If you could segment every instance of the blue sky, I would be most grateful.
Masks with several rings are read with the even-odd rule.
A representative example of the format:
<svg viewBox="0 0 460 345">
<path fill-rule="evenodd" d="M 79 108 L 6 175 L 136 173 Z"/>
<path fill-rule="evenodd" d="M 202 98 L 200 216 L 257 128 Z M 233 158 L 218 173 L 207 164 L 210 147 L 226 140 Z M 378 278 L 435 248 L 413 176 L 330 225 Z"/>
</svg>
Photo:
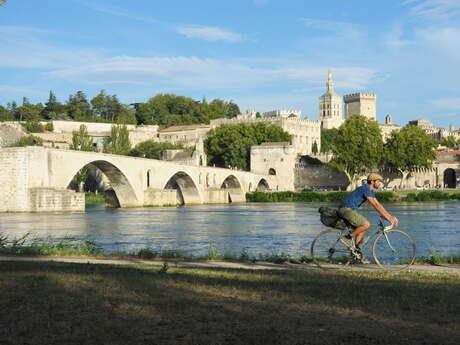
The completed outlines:
<svg viewBox="0 0 460 345">
<path fill-rule="evenodd" d="M 409 120 L 424 117 L 429 119 L 437 126 L 453 125 L 460 129 L 460 0 L 315 1 L 311 0 L 243 0 L 222 1 L 210 0 L 111 0 L 40 0 L 29 1 L 9 0 L 0 10 L 0 105 L 27 96 L 34 102 L 46 101 L 49 90 L 54 90 L 60 101 L 65 101 L 69 94 L 82 90 L 91 98 L 104 88 L 109 94 L 117 94 L 123 103 L 142 102 L 159 93 L 173 93 L 199 99 L 220 98 L 237 102 L 242 110 L 254 108 L 261 112 L 277 109 L 300 109 L 306 117 L 318 119 L 318 97 L 324 92 L 328 68 L 333 71 L 337 92 L 342 95 L 357 92 L 372 92 L 377 94 L 378 121 L 382 121 L 387 113 L 392 114 L 395 123 L 405 125 Z"/>
</svg>

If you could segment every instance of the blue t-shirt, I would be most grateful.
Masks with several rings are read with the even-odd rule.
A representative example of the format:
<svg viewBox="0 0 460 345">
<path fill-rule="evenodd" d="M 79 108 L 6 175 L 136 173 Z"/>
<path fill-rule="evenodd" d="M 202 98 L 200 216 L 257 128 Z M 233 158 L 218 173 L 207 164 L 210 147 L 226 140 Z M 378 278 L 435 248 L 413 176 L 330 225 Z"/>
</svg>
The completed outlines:
<svg viewBox="0 0 460 345">
<path fill-rule="evenodd" d="M 365 184 L 357 188 L 352 192 L 342 201 L 340 205 L 346 207 L 353 209 L 356 209 L 360 207 L 367 199 L 369 197 L 375 198 L 375 196 L 374 192 L 370 190 L 370 186 L 369 184 Z"/>
</svg>

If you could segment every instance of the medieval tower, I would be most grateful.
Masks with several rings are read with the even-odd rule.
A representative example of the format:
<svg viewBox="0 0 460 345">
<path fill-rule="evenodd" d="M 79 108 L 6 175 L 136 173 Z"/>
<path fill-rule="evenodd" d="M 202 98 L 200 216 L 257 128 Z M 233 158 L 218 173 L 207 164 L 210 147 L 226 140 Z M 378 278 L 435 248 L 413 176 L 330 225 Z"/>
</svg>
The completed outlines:
<svg viewBox="0 0 460 345">
<path fill-rule="evenodd" d="M 319 111 L 320 115 L 319 118 L 321 122 L 321 127 L 327 129 L 336 128 L 340 126 L 343 122 L 343 101 L 341 96 L 337 94 L 334 90 L 334 83 L 332 79 L 332 73 L 329 69 L 328 74 L 328 80 L 326 84 L 327 88 L 326 93 L 319 97 Z"/>
<path fill-rule="evenodd" d="M 353 94 L 345 95 L 344 99 L 346 114 L 347 118 L 353 115 L 362 115 L 370 119 L 376 120 L 376 94 L 370 93 L 355 93 Z"/>
</svg>

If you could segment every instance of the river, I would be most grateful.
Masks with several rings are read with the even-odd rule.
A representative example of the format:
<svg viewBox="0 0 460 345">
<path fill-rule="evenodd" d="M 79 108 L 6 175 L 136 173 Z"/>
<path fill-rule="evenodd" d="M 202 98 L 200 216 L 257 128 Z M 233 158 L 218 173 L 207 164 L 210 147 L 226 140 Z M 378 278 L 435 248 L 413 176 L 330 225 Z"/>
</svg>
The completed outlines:
<svg viewBox="0 0 460 345">
<path fill-rule="evenodd" d="M 170 250 L 190 255 L 207 256 L 210 246 L 220 253 L 238 257 L 244 252 L 253 257 L 282 254 L 297 257 L 308 254 L 309 245 L 316 234 L 325 228 L 319 221 L 318 207 L 325 204 L 303 203 L 249 203 L 245 204 L 208 205 L 181 207 L 114 209 L 90 205 L 85 213 L 0 213 L 0 232 L 12 239 L 28 232 L 35 236 L 57 238 L 71 237 L 80 240 L 91 240 L 104 249 L 105 253 L 132 252 L 148 247 L 160 251 Z M 460 254 L 460 201 L 446 202 L 400 203 L 387 203 L 386 208 L 400 219 L 400 228 L 411 234 L 417 242 L 417 256 L 428 256 L 434 249 L 438 255 Z M 373 209 L 365 208 L 361 211 L 375 224 L 377 217 Z"/>
</svg>

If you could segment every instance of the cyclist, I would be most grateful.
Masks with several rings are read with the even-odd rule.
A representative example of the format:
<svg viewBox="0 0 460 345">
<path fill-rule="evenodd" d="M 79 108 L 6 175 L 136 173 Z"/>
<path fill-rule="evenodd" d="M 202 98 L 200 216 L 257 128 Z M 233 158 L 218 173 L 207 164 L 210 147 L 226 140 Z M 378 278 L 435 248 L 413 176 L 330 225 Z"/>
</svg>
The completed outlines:
<svg viewBox="0 0 460 345">
<path fill-rule="evenodd" d="M 365 217 L 360 214 L 357 210 L 365 201 L 369 201 L 369 202 L 381 216 L 396 226 L 399 222 L 398 219 L 385 210 L 385 209 L 376 198 L 374 192 L 377 189 L 383 187 L 383 177 L 377 173 L 370 173 L 367 178 L 367 183 L 357 188 L 346 197 L 341 203 L 338 210 L 339 215 L 350 223 L 354 227 L 353 231 L 346 235 L 344 239 L 348 246 L 356 248 L 357 252 L 361 258 L 362 254 L 360 250 L 360 245 L 364 237 L 365 231 L 369 229 L 371 224 Z M 352 240 L 352 239 L 354 239 L 354 245 Z"/>
</svg>

